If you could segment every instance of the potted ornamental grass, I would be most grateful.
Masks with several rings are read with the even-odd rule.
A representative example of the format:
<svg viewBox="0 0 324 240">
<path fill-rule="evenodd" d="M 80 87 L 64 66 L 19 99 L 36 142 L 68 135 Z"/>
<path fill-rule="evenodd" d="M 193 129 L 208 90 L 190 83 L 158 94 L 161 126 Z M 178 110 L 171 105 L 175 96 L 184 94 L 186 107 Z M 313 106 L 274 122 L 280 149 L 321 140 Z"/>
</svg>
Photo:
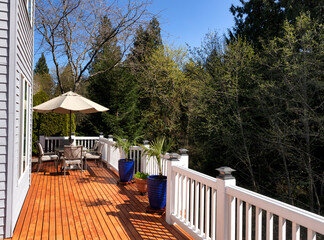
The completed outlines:
<svg viewBox="0 0 324 240">
<path fill-rule="evenodd" d="M 119 176 L 121 184 L 122 183 L 126 183 L 131 181 L 133 177 L 134 167 L 134 161 L 133 159 L 129 159 L 129 155 L 131 147 L 137 144 L 135 138 L 134 140 L 122 139 L 121 137 L 117 136 L 116 137 L 116 142 L 114 145 L 115 149 L 120 148 L 124 153 L 125 158 L 123 159 L 119 159 L 118 164 Z"/>
<path fill-rule="evenodd" d="M 173 142 L 168 140 L 164 137 L 159 137 L 154 140 L 150 142 L 150 147 L 142 146 L 147 157 L 147 161 L 156 161 L 157 166 L 158 164 L 159 174 L 157 175 L 149 175 L 147 178 L 147 188 L 150 208 L 160 210 L 165 208 L 166 204 L 167 177 L 163 175 L 162 170 L 162 160 L 164 155 L 169 151 L 173 144 Z"/>
<path fill-rule="evenodd" d="M 141 172 L 136 172 L 134 176 L 136 186 L 139 192 L 143 195 L 147 193 L 147 178 L 149 174 Z"/>
</svg>

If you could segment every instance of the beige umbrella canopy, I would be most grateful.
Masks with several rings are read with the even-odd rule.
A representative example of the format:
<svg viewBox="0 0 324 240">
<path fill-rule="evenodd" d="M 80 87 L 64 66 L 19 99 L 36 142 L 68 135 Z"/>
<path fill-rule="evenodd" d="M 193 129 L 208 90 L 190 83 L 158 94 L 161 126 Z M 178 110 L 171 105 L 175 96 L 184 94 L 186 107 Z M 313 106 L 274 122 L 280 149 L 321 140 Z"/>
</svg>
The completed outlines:
<svg viewBox="0 0 324 240">
<path fill-rule="evenodd" d="M 41 104 L 34 107 L 33 110 L 37 112 L 44 113 L 53 112 L 58 113 L 67 114 L 75 112 L 88 113 L 103 112 L 109 110 L 109 109 L 98 104 L 71 91 L 68 92 L 63 94 L 59 96 Z"/>
<path fill-rule="evenodd" d="M 71 136 L 71 113 L 78 112 L 84 113 L 88 113 L 103 112 L 109 110 L 109 109 L 94 102 L 75 93 L 71 91 L 68 92 L 63 94 L 59 96 L 41 104 L 34 107 L 32 108 L 36 112 L 45 113 L 52 112 L 64 114 L 70 114 L 70 138 Z"/>
</svg>

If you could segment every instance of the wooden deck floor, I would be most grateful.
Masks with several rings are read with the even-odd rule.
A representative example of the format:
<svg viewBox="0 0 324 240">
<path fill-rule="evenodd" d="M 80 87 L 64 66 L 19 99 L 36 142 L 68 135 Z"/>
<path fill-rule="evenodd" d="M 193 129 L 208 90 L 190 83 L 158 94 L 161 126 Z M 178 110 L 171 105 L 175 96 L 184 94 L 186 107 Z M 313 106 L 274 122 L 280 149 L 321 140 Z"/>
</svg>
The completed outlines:
<svg viewBox="0 0 324 240">
<path fill-rule="evenodd" d="M 89 163 L 90 168 L 81 176 L 81 171 L 70 171 L 66 177 L 56 174 L 53 162 L 47 162 L 43 167 L 46 174 L 41 173 L 32 173 L 32 183 L 20 214 L 12 239 L 131 239 L 190 239 L 190 237 L 176 226 L 171 226 L 166 223 L 163 216 L 145 213 L 145 210 L 148 205 L 148 201 L 146 196 L 142 196 L 138 193 L 134 184 L 125 186 L 117 185 L 117 178 L 115 174 L 109 170 L 97 167 L 93 162 Z"/>
</svg>

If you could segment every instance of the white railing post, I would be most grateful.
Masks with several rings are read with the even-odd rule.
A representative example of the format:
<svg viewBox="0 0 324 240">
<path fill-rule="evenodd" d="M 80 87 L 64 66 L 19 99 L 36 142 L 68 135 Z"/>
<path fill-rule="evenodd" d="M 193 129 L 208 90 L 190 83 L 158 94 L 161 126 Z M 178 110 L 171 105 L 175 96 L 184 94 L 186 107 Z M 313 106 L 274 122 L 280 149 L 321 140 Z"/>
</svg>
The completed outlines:
<svg viewBox="0 0 324 240">
<path fill-rule="evenodd" d="M 104 138 L 104 136 L 102 132 L 100 132 L 99 135 L 99 139 L 102 138 Z"/>
<path fill-rule="evenodd" d="M 145 152 L 143 151 L 142 150 L 141 161 L 141 167 L 140 171 L 144 173 L 148 173 L 146 169 L 147 165 L 147 155 L 143 153 Z M 149 148 L 149 142 L 148 140 L 144 140 L 143 142 L 143 146 L 147 148 Z"/>
<path fill-rule="evenodd" d="M 180 155 L 179 164 L 176 166 L 180 166 L 188 168 L 189 166 L 189 159 L 188 150 L 186 149 L 179 149 Z"/>
<path fill-rule="evenodd" d="M 108 139 L 107 150 L 106 154 L 107 166 L 108 168 L 111 164 L 111 153 L 112 149 L 113 135 L 108 135 Z"/>
<path fill-rule="evenodd" d="M 222 167 L 217 169 L 221 173 L 217 176 L 216 185 L 217 192 L 216 209 L 216 239 L 229 239 L 227 240 L 235 239 L 235 227 L 232 227 L 233 223 L 235 224 L 235 210 L 233 206 L 235 207 L 235 200 L 227 198 L 226 190 L 226 186 L 232 185 L 236 185 L 236 179 L 230 174 L 235 170 L 228 167 Z"/>
<path fill-rule="evenodd" d="M 45 136 L 44 135 L 40 135 L 39 137 L 39 141 L 40 143 L 43 147 L 44 149 L 45 147 Z"/>
<path fill-rule="evenodd" d="M 175 196 L 175 175 L 173 169 L 174 166 L 179 166 L 183 167 L 188 168 L 189 164 L 189 157 L 187 153 L 189 151 L 185 149 L 179 149 L 180 153 L 180 155 L 172 153 L 168 155 L 171 156 L 167 162 L 167 190 L 166 211 L 166 222 L 171 225 L 173 225 L 175 221 L 172 221 L 171 216 L 173 214 L 175 201 L 174 202 Z"/>
<path fill-rule="evenodd" d="M 75 134 L 73 131 L 71 134 L 71 138 L 70 143 L 73 145 L 77 145 L 75 138 Z"/>
</svg>

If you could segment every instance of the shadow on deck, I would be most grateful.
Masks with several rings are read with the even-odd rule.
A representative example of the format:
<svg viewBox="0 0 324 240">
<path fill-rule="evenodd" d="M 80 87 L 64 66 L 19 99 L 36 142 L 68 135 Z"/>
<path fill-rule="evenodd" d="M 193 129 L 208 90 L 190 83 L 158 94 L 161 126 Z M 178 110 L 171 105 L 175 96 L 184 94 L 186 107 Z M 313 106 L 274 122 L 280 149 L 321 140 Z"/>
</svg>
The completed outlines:
<svg viewBox="0 0 324 240">
<path fill-rule="evenodd" d="M 146 208 L 148 204 L 147 196 L 142 196 L 136 191 L 136 186 L 132 184 L 125 186 L 117 184 L 118 177 L 111 171 L 104 168 L 97 167 L 94 162 L 89 162 L 89 170 L 84 172 L 82 178 L 80 170 L 69 171 L 69 175 L 64 176 L 56 173 L 53 162 L 48 162 L 42 166 L 43 172 L 33 172 L 31 184 L 17 223 L 12 239 L 120 239 L 192 239 L 178 227 L 168 225 L 165 221 L 163 216 L 146 213 Z"/>
</svg>

